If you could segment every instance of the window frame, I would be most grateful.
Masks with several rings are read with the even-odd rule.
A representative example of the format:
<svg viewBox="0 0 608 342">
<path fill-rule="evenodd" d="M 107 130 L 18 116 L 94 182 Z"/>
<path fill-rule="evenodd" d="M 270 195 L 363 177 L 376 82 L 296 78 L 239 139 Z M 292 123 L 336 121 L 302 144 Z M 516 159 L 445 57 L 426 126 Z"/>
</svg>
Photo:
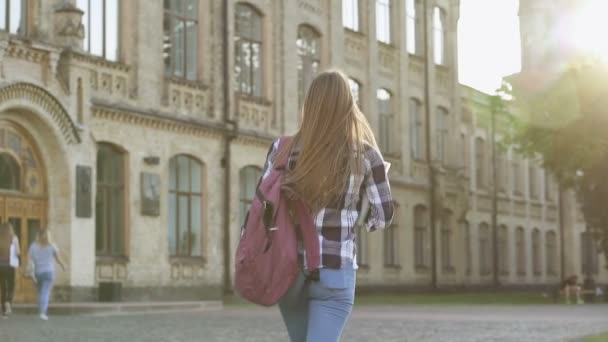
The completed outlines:
<svg viewBox="0 0 608 342">
<path fill-rule="evenodd" d="M 377 41 L 384 44 L 391 45 L 393 41 L 392 32 L 392 22 L 393 4 L 392 0 L 376 0 L 376 37 Z M 381 9 L 388 20 L 384 23 L 380 23 L 379 18 L 379 13 Z M 381 32 L 387 36 L 380 36 Z"/>
<path fill-rule="evenodd" d="M 199 77 L 198 63 L 199 55 L 199 35 L 200 23 L 199 8 L 200 4 L 196 2 L 195 14 L 191 16 L 187 15 L 188 12 L 178 13 L 170 9 L 163 6 L 163 38 L 166 38 L 165 34 L 166 34 L 165 26 L 168 22 L 170 23 L 174 20 L 182 23 L 183 27 L 185 28 L 180 35 L 183 45 L 182 75 L 177 75 L 172 52 L 169 51 L 170 66 L 168 67 L 165 59 L 164 58 L 165 72 L 166 77 L 182 79 L 190 81 L 197 81 Z M 196 53 L 193 61 L 191 61 L 194 69 L 192 79 L 188 75 L 188 54 L 189 50 L 188 37 L 188 23 L 194 22 L 194 31 L 195 35 L 193 51 Z M 170 47 L 173 48 L 177 45 L 173 40 L 174 38 L 174 34 L 169 34 Z M 183 0 L 171 0 L 174 1 L 185 1 Z M 169 25 L 172 29 L 173 25 L 169 24 Z M 180 7 L 184 7 L 183 3 Z"/>
<path fill-rule="evenodd" d="M 265 25 L 264 14 L 252 4 L 247 2 L 239 2 L 235 4 L 234 16 L 235 20 L 234 27 L 234 68 L 235 92 L 247 96 L 257 98 L 263 98 L 266 93 L 265 88 L 266 84 L 265 79 L 265 55 L 264 51 Z M 255 27 L 255 20 L 259 20 L 260 36 L 255 38 L 253 32 L 248 32 L 250 35 L 239 35 L 246 32 L 239 32 L 238 27 L 238 17 L 239 9 L 246 9 L 252 12 L 252 20 L 249 24 L 249 28 Z M 243 67 L 239 67 L 244 64 L 237 63 L 238 53 L 237 46 L 242 46 L 249 45 L 249 84 L 245 84 L 251 89 L 247 91 L 242 88 L 244 83 L 240 80 Z M 258 45 L 259 55 L 259 70 L 260 84 L 256 88 L 256 72 L 253 66 L 255 56 L 253 46 Z M 241 70 L 237 73 L 238 66 Z"/>
<path fill-rule="evenodd" d="M 556 235 L 555 231 L 551 230 L 545 233 L 545 243 L 546 261 L 546 265 L 547 275 L 552 276 L 557 275 L 557 269 L 556 265 L 557 257 L 557 242 Z"/>
<path fill-rule="evenodd" d="M 534 228 L 531 235 L 532 249 L 532 263 L 533 273 L 536 277 L 542 275 L 542 271 L 541 252 L 540 247 L 541 249 L 541 236 L 539 228 Z"/>
<path fill-rule="evenodd" d="M 478 227 L 479 231 L 479 238 L 478 236 L 479 244 L 479 268 L 480 276 L 487 276 L 491 274 L 492 269 L 490 261 L 492 260 L 491 254 L 492 252 L 490 234 L 490 226 L 485 222 L 481 222 Z"/>
<path fill-rule="evenodd" d="M 128 153 L 122 148 L 112 143 L 106 142 L 97 142 L 96 165 L 96 182 L 95 235 L 96 239 L 95 248 L 95 252 L 97 257 L 123 258 L 128 256 L 128 235 L 129 209 L 128 196 L 129 182 L 128 178 L 129 174 L 128 167 Z M 99 171 L 100 167 L 99 163 L 100 155 L 103 149 L 106 149 L 113 155 L 112 158 L 119 158 L 122 165 L 122 174 L 119 182 L 101 180 Z M 114 193 L 119 189 L 122 191 L 122 206 L 120 206 L 122 213 L 122 232 L 120 237 L 122 246 L 121 250 L 117 252 L 113 252 L 114 237 L 113 236 L 112 222 L 108 218 L 114 215 L 111 204 L 112 198 L 107 195 Z M 97 245 L 98 241 L 97 236 L 99 228 L 103 237 L 101 249 Z M 98 219 L 104 218 L 103 227 L 98 226 Z M 103 213 L 99 213 L 98 201 L 101 201 Z M 116 165 L 111 165 L 110 169 L 116 167 Z M 103 199 L 99 198 L 103 195 Z"/>
<path fill-rule="evenodd" d="M 447 156 L 449 155 L 448 151 L 449 141 L 449 113 L 448 109 L 442 106 L 437 106 L 436 110 L 437 110 L 436 119 L 437 117 L 436 138 L 436 147 L 437 159 L 443 166 L 448 165 L 448 161 Z"/>
<path fill-rule="evenodd" d="M 410 154 L 412 159 L 416 161 L 422 161 L 426 160 L 424 150 L 424 142 L 425 133 L 424 128 L 425 120 L 424 122 L 422 102 L 418 99 L 412 96 L 409 101 L 410 123 Z"/>
<path fill-rule="evenodd" d="M 442 268 L 443 272 L 450 273 L 454 272 L 455 270 L 453 262 L 452 247 L 452 243 L 453 233 L 452 226 L 453 214 L 451 210 L 446 209 L 443 213 L 441 223 L 441 236 L 440 240 L 441 244 L 441 256 Z"/>
<path fill-rule="evenodd" d="M 476 178 L 475 176 L 476 183 L 476 187 L 479 191 L 479 189 L 486 189 L 487 185 L 486 164 L 486 153 L 485 140 L 481 137 L 475 137 L 475 150 Z"/>
<path fill-rule="evenodd" d="M 342 0 L 342 23 L 344 28 L 350 30 L 354 32 L 361 32 L 361 22 L 360 9 L 361 5 L 359 0 Z M 346 19 L 348 15 L 346 11 L 344 4 L 348 2 L 353 10 L 353 18 L 349 18 L 348 23 Z"/>
<path fill-rule="evenodd" d="M 204 259 L 204 235 L 205 227 L 204 223 L 206 199 L 205 195 L 206 165 L 199 159 L 189 154 L 174 154 L 169 160 L 169 167 L 168 194 L 168 202 L 173 193 L 175 196 L 175 245 L 175 253 L 171 254 L 171 245 L 168 245 L 169 249 L 169 257 L 172 259 Z M 199 220 L 199 243 L 200 255 L 193 255 L 192 250 L 192 239 L 189 237 L 187 247 L 188 253 L 181 253 L 180 222 L 180 196 L 187 198 L 188 235 L 191 236 L 192 232 L 192 198 L 196 196 L 200 197 Z M 179 189 L 180 185 L 178 157 L 185 157 L 188 161 L 188 177 L 189 191 L 183 191 Z M 191 182 L 192 178 L 192 162 L 198 163 L 200 170 L 200 192 L 193 192 Z M 171 188 L 172 164 L 175 163 L 175 189 Z M 170 225 L 170 214 L 168 214 L 167 221 L 167 233 L 169 233 Z M 171 210 L 170 205 L 167 211 Z M 169 244 L 172 242 L 168 239 Z"/>
<path fill-rule="evenodd" d="M 525 231 L 523 227 L 520 226 L 516 228 L 516 253 L 517 257 L 516 262 L 516 272 L 518 276 L 526 276 L 527 272 L 527 267 L 526 263 L 527 255 L 526 250 L 525 235 Z"/>
<path fill-rule="evenodd" d="M 500 274 L 505 276 L 510 273 L 509 265 L 510 267 L 509 254 L 509 247 L 508 228 L 505 224 L 498 226 L 498 240 L 499 270 L 498 270 Z"/>
<path fill-rule="evenodd" d="M 296 49 L 298 57 L 298 99 L 299 109 L 303 108 L 304 101 L 310 84 L 321 68 L 321 52 L 322 36 L 315 28 L 308 24 L 300 24 L 298 28 L 296 43 Z M 312 41 L 316 40 L 317 53 L 312 53 L 307 49 L 305 54 L 299 53 L 302 51 L 297 42 L 301 40 L 306 41 L 309 37 Z M 311 61 L 310 69 L 313 73 L 307 83 L 306 81 L 304 72 L 307 58 Z M 301 33 L 307 33 L 307 37 Z M 310 46 L 310 42 L 305 45 Z M 315 64 L 316 62 L 316 71 L 315 69 Z"/>
<path fill-rule="evenodd" d="M 255 196 L 255 190 L 257 186 L 262 175 L 262 168 L 256 165 L 248 165 L 243 167 L 239 171 L 239 196 L 240 218 L 241 226 L 244 226 L 247 213 Z M 247 182 L 249 176 L 245 173 L 252 170 L 253 174 L 253 178 L 256 179 L 255 184 L 253 187 L 254 190 L 252 194 L 247 194 L 246 191 L 249 188 Z M 247 195 L 251 195 L 250 197 Z"/>
<path fill-rule="evenodd" d="M 5 26 L 0 28 L 0 32 L 5 32 L 10 35 L 19 36 L 28 36 L 29 18 L 30 20 L 29 14 L 30 10 L 28 0 L 0 0 L 4 4 L 5 16 L 4 20 Z M 11 28 L 11 5 L 15 3 L 16 1 L 19 5 L 19 13 L 20 21 L 17 30 L 13 31 Z"/>
<path fill-rule="evenodd" d="M 434 6 L 433 11 L 433 23 L 432 27 L 433 33 L 433 61 L 436 65 L 447 66 L 447 25 L 447 12 L 442 8 L 438 6 Z M 442 54 L 438 55 L 438 48 L 441 48 L 441 53 Z"/>
<path fill-rule="evenodd" d="M 414 265 L 416 270 L 426 270 L 430 267 L 427 253 L 429 217 L 428 209 L 423 205 L 418 205 L 414 207 Z"/>
<path fill-rule="evenodd" d="M 114 59 L 109 58 L 107 50 L 106 52 L 107 45 L 107 33 L 106 0 L 102 0 L 102 17 L 101 22 L 102 50 L 101 54 L 97 54 L 91 51 L 91 32 L 93 31 L 91 28 L 91 0 L 76 0 L 79 9 L 83 11 L 83 22 L 85 33 L 85 37 L 83 43 L 83 50 L 88 54 L 112 62 L 119 62 L 121 58 L 121 54 L 122 50 L 121 45 L 122 40 L 121 37 L 122 24 L 121 20 L 122 14 L 122 8 L 123 0 L 116 0 L 117 13 L 116 14 L 116 55 Z M 87 6 L 85 9 L 81 8 L 79 2 L 87 1 Z"/>
</svg>

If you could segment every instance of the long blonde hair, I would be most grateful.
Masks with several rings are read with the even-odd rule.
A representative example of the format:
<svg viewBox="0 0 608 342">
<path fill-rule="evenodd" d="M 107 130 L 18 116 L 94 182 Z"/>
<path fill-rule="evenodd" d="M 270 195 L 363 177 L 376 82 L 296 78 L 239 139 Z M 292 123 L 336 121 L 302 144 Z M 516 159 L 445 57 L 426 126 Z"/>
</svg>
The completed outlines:
<svg viewBox="0 0 608 342">
<path fill-rule="evenodd" d="M 325 207 L 335 207 L 344 195 L 350 175 L 364 173 L 363 154 L 367 145 L 377 149 L 375 138 L 369 124 L 354 99 L 347 77 L 341 71 L 331 70 L 319 74 L 311 84 L 304 102 L 301 124 L 291 143 L 298 146 L 300 151 L 295 168 L 286 174 L 285 184 L 291 188 L 315 211 Z M 291 149 L 286 149 L 276 159 L 284 160 Z"/>
<path fill-rule="evenodd" d="M 10 223 L 6 222 L 7 223 L 0 224 L 0 256 L 8 257 L 10 253 L 10 247 L 13 241 L 14 234 L 12 226 Z"/>
<path fill-rule="evenodd" d="M 48 228 L 43 228 L 45 229 L 40 229 L 37 235 L 36 241 L 40 246 L 44 246 L 53 245 L 53 244 L 50 231 L 49 232 Z"/>
</svg>

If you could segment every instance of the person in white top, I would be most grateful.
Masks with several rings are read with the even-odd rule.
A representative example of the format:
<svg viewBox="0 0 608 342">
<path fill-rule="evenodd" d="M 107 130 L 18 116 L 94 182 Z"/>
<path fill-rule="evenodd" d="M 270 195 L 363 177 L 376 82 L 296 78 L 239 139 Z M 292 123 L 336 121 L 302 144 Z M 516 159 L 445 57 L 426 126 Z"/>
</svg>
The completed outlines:
<svg viewBox="0 0 608 342">
<path fill-rule="evenodd" d="M 17 270 L 20 265 L 20 258 L 21 252 L 20 248 L 19 239 L 17 235 L 13 233 L 13 239 L 10 248 L 10 263 L 11 269 L 9 272 L 8 295 L 7 301 L 5 304 L 7 313 L 10 314 L 12 310 L 12 305 L 14 296 L 15 288 L 15 278 Z M 11 231 L 14 229 L 10 226 Z"/>
</svg>

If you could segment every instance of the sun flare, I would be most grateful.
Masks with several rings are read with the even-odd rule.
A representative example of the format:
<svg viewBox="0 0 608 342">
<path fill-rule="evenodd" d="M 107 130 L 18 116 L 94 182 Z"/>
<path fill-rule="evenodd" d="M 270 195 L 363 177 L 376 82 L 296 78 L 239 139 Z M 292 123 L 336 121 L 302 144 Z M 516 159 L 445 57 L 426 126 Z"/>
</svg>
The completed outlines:
<svg viewBox="0 0 608 342">
<path fill-rule="evenodd" d="M 571 42 L 574 48 L 584 55 L 599 58 L 608 63 L 608 39 L 604 36 L 608 29 L 605 18 L 605 14 L 608 13 L 608 1 L 604 0 L 587 0 L 577 11 L 573 18 L 571 36 Z"/>
</svg>

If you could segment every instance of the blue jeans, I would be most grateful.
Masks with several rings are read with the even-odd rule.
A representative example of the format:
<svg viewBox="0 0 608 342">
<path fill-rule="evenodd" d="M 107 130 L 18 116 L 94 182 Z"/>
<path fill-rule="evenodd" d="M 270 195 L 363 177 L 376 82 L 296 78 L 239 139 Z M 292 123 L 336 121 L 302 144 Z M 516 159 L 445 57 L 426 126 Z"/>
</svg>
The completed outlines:
<svg viewBox="0 0 608 342">
<path fill-rule="evenodd" d="M 40 313 L 46 315 L 47 313 L 49 301 L 54 279 L 54 272 L 44 272 L 35 274 L 38 293 L 38 300 Z"/>
<path fill-rule="evenodd" d="M 344 270 L 344 272 L 352 272 L 352 275 L 348 275 L 346 284 L 337 287 L 330 281 L 324 281 L 323 273 L 321 273 L 321 281 L 307 281 L 302 273 L 294 285 L 279 303 L 279 308 L 288 332 L 291 342 L 335 342 L 339 341 L 354 304 L 355 284 L 354 270 Z"/>
</svg>

